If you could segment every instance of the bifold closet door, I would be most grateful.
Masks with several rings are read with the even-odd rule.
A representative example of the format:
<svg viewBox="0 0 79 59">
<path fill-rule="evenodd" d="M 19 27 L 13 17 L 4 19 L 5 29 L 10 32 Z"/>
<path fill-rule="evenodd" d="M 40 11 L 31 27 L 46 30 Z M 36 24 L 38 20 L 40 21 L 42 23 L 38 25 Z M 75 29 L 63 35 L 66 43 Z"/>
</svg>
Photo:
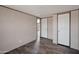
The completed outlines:
<svg viewBox="0 0 79 59">
<path fill-rule="evenodd" d="M 64 13 L 66 14 L 59 14 L 58 17 L 58 44 L 60 44 L 64 45 L 69 46 L 69 13 Z"/>
<path fill-rule="evenodd" d="M 41 37 L 47 38 L 47 18 L 43 18 L 45 19 L 41 19 Z"/>
</svg>

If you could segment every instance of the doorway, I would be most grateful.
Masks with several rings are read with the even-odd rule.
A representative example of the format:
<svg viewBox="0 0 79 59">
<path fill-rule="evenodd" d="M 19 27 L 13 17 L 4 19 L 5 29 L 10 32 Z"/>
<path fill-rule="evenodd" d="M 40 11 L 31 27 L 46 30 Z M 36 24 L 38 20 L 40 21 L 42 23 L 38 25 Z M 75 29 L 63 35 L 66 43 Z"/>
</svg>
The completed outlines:
<svg viewBox="0 0 79 59">
<path fill-rule="evenodd" d="M 41 18 L 41 37 L 47 38 L 47 33 L 48 35 L 47 30 L 47 18 L 43 18 L 42 20 Z"/>
<path fill-rule="evenodd" d="M 37 18 L 37 37 L 40 38 L 40 23 L 41 19 L 39 18 Z"/>
</svg>

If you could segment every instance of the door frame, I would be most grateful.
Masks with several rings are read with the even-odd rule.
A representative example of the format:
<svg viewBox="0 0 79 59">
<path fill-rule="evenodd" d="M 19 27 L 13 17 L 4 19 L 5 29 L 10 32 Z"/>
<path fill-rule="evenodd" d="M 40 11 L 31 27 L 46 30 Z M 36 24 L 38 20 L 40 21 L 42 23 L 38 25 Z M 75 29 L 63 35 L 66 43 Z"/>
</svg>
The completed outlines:
<svg viewBox="0 0 79 59">
<path fill-rule="evenodd" d="M 36 20 L 36 40 L 37 38 L 37 34 L 38 28 L 37 24 L 38 26 L 37 22 L 37 18 L 38 19 L 40 20 L 40 36 L 41 38 L 41 18 L 37 17 Z"/>
<path fill-rule="evenodd" d="M 48 19 L 46 16 L 45 18 L 41 18 L 40 25 L 40 31 L 42 31 L 42 19 Z M 44 38 L 48 38 L 48 21 L 47 24 L 47 29 L 46 27 L 47 31 L 47 37 L 42 37 L 41 34 L 43 32 L 40 32 L 40 37 Z"/>
<path fill-rule="evenodd" d="M 67 47 L 71 47 L 71 11 L 69 11 L 67 12 L 58 13 L 57 16 L 57 44 L 59 44 L 58 41 L 58 17 L 59 15 L 69 13 L 69 46 Z M 60 45 L 62 45 L 61 43 Z M 65 46 L 64 44 L 63 46 Z"/>
</svg>

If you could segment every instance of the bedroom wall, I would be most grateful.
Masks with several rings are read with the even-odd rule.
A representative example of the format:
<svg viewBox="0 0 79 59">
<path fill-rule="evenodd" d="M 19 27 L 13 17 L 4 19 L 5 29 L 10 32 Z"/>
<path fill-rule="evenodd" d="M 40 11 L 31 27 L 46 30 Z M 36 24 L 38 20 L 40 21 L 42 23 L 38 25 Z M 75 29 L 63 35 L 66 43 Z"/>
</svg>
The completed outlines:
<svg viewBox="0 0 79 59">
<path fill-rule="evenodd" d="M 53 21 L 52 23 L 53 19 L 52 17 L 48 17 L 47 20 L 47 35 L 48 39 L 52 39 L 52 25 Z"/>
<path fill-rule="evenodd" d="M 53 15 L 52 19 L 53 17 L 52 26 L 52 35 L 53 43 L 56 44 L 57 44 L 57 14 Z"/>
<path fill-rule="evenodd" d="M 4 7 L 0 6 L 0 53 L 4 53 L 16 48 L 23 45 L 33 41 L 36 40 L 36 17 L 35 17 L 31 15 L 26 14 L 12 10 Z"/>
</svg>

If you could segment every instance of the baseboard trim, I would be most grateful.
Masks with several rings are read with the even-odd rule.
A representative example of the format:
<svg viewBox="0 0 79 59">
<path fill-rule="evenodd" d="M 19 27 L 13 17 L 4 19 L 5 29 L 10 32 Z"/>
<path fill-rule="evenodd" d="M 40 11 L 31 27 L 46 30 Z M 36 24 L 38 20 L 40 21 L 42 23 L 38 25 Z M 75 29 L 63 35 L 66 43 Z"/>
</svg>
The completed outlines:
<svg viewBox="0 0 79 59">
<path fill-rule="evenodd" d="M 61 44 L 56 44 L 59 45 L 70 48 L 70 46 L 68 46 Z"/>
<path fill-rule="evenodd" d="M 18 47 L 7 52 L 2 53 L 5 54 L 9 53 L 9 52 L 21 47 L 25 45 L 26 45 L 25 43 L 24 45 L 22 45 Z M 34 42 L 37 40 L 34 40 L 32 41 L 28 43 L 27 43 L 27 45 Z"/>
<path fill-rule="evenodd" d="M 69 48 L 74 50 L 79 51 L 79 50 L 72 48 L 69 46 L 64 45 L 60 44 L 56 44 L 59 45 Z"/>
<path fill-rule="evenodd" d="M 78 49 L 76 49 L 69 47 L 74 50 L 79 51 Z"/>
<path fill-rule="evenodd" d="M 42 38 L 52 40 L 52 39 L 47 38 L 43 37 L 39 37 Z"/>
</svg>

